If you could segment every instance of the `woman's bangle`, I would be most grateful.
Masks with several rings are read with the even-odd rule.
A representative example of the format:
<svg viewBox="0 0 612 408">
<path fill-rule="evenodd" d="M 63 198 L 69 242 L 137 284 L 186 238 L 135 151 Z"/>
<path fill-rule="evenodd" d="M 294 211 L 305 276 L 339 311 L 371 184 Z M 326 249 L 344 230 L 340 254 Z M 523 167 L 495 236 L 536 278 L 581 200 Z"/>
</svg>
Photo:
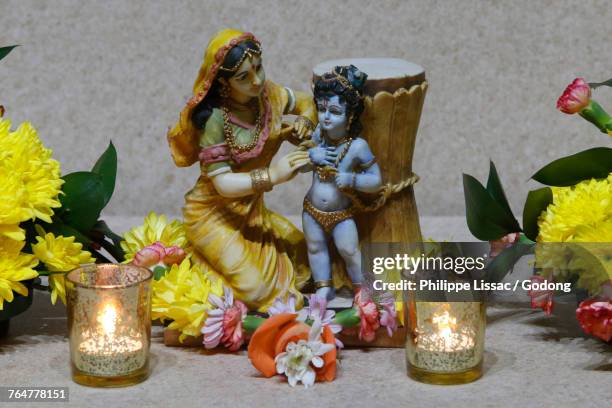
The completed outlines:
<svg viewBox="0 0 612 408">
<path fill-rule="evenodd" d="M 352 176 L 351 186 L 354 190 L 356 185 L 356 180 L 357 174 L 356 172 L 354 172 L 353 171 Z"/>
<path fill-rule="evenodd" d="M 252 188 L 255 193 L 259 193 L 271 191 L 273 187 L 270 177 L 269 170 L 267 167 L 253 170 L 249 173 L 251 178 Z"/>
<path fill-rule="evenodd" d="M 298 116 L 295 120 L 296 123 L 303 123 L 308 129 L 308 130 L 312 132 L 316 127 L 314 124 L 308 117 L 304 116 Z"/>
</svg>

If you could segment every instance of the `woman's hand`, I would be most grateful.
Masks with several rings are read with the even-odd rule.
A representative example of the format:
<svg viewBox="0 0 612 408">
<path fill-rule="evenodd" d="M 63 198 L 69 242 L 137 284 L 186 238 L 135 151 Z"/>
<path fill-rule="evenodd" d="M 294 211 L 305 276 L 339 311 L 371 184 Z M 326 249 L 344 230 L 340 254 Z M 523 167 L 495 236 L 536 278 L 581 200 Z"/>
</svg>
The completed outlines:
<svg viewBox="0 0 612 408">
<path fill-rule="evenodd" d="M 276 163 L 269 167 L 270 180 L 274 186 L 275 185 L 288 181 L 294 177 L 300 168 L 311 163 L 307 151 L 296 150 L 283 157 Z"/>
<path fill-rule="evenodd" d="M 337 155 L 334 147 L 328 147 L 326 148 L 317 146 L 309 149 L 308 152 L 310 160 L 313 164 L 317 165 L 326 166 L 324 165 L 334 166 Z"/>
<path fill-rule="evenodd" d="M 296 137 L 300 140 L 305 140 L 309 138 L 312 133 L 313 123 L 307 118 L 302 116 L 298 116 L 293 124 L 293 132 Z"/>
</svg>

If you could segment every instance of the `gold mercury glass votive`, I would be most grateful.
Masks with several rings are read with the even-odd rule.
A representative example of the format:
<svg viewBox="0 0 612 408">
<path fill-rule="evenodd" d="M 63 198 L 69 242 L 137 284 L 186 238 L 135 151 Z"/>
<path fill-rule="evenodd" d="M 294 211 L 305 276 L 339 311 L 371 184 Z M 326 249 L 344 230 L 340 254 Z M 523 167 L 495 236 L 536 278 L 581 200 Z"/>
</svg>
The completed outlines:
<svg viewBox="0 0 612 408">
<path fill-rule="evenodd" d="M 459 384 L 474 381 L 482 375 L 482 369 L 486 320 L 485 301 L 462 301 L 454 302 L 420 301 L 413 299 L 408 302 L 409 322 L 409 333 L 406 346 L 408 373 L 412 378 L 422 382 L 437 384 Z"/>
<path fill-rule="evenodd" d="M 74 381 L 83 385 L 99 387 L 117 387 L 135 384 L 145 380 L 149 374 L 149 354 L 151 331 L 150 307 L 152 273 L 147 269 L 131 265 L 99 264 L 79 268 L 67 274 L 66 279 L 69 336 L 72 376 Z"/>
</svg>

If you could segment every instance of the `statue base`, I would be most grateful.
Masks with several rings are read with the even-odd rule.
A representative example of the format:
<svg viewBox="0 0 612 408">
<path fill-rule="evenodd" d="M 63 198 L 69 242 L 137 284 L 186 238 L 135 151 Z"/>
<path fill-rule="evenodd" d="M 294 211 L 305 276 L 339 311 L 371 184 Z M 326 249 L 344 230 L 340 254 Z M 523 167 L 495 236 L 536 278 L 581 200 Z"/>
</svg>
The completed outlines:
<svg viewBox="0 0 612 408">
<path fill-rule="evenodd" d="M 385 327 L 377 329 L 375 341 L 367 342 L 360 340 L 358 334 L 360 328 L 348 328 L 337 334 L 337 338 L 343 343 L 346 348 L 401 348 L 405 347 L 408 330 L 403 322 L 406 322 L 406 308 L 401 312 L 405 314 L 400 321 L 397 329 L 390 338 Z M 191 336 L 186 337 L 182 343 L 179 341 L 180 331 L 164 328 L 164 345 L 170 347 L 203 347 L 203 337 L 199 336 L 195 337 Z M 337 313 L 352 306 L 352 298 L 338 296 L 328 303 L 328 309 L 334 310 Z"/>
<path fill-rule="evenodd" d="M 404 348 L 407 334 L 407 328 L 401 325 L 394 333 L 392 337 L 388 337 L 387 328 L 379 328 L 376 333 L 376 339 L 372 342 L 367 342 L 363 341 L 358 338 L 358 328 L 346 329 L 337 335 L 338 339 L 344 344 L 345 348 Z M 180 332 L 176 330 L 164 329 L 164 345 L 170 347 L 203 347 L 203 336 L 196 337 L 190 336 L 186 337 L 181 344 L 179 340 Z"/>
</svg>

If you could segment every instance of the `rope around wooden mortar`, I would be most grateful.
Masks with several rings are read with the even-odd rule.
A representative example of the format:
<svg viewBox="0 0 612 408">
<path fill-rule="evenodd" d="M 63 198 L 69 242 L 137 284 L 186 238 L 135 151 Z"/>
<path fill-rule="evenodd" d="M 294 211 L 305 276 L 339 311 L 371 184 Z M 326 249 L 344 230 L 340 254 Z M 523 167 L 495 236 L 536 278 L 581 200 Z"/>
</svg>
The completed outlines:
<svg viewBox="0 0 612 408">
<path fill-rule="evenodd" d="M 387 183 L 380 188 L 378 192 L 374 193 L 379 196 L 370 204 L 365 204 L 356 192 L 350 188 L 346 188 L 340 189 L 341 192 L 349 197 L 356 212 L 371 212 L 376 211 L 386 204 L 387 200 L 392 196 L 400 192 L 406 188 L 412 186 L 420 180 L 420 177 L 415 173 L 411 171 L 411 175 L 398 183 Z M 298 147 L 298 150 L 306 151 L 308 148 L 316 146 L 316 143 L 311 140 L 303 141 Z"/>
<path fill-rule="evenodd" d="M 381 187 L 381 188 L 377 194 L 379 195 L 373 203 L 368 205 L 364 204 L 360 198 L 352 189 L 342 189 L 340 190 L 350 198 L 356 211 L 359 212 L 371 212 L 376 211 L 386 204 L 387 201 L 391 196 L 400 192 L 406 188 L 414 185 L 420 179 L 418 175 L 413 173 L 409 177 L 396 184 L 388 183 Z"/>
</svg>

